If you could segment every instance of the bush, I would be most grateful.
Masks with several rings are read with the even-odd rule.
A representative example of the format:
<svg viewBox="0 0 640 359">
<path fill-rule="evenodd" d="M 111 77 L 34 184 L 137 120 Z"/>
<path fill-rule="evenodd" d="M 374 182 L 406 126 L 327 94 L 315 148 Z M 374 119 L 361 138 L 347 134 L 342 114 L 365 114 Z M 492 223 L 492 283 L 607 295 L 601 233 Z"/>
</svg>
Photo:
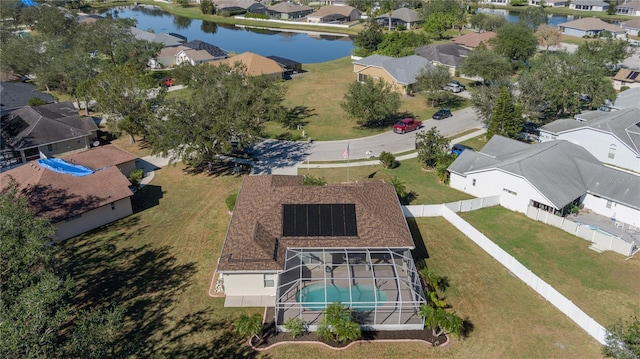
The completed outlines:
<svg viewBox="0 0 640 359">
<path fill-rule="evenodd" d="M 142 169 L 136 169 L 131 172 L 129 176 L 129 180 L 131 183 L 137 190 L 140 186 L 141 181 L 144 176 L 144 170 Z"/>
<path fill-rule="evenodd" d="M 238 194 L 236 193 L 228 196 L 225 200 L 225 202 L 229 211 L 233 211 L 237 198 Z"/>
<path fill-rule="evenodd" d="M 322 177 L 315 177 L 311 175 L 305 175 L 303 178 L 303 185 L 308 186 L 322 186 L 327 184 L 326 180 Z"/>
<path fill-rule="evenodd" d="M 620 88 L 620 92 L 628 90 L 630 87 L 628 86 L 623 86 Z"/>
<path fill-rule="evenodd" d="M 219 13 L 220 16 L 225 17 L 229 17 L 231 16 L 231 12 L 227 11 L 223 11 Z"/>
<path fill-rule="evenodd" d="M 301 318 L 297 317 L 296 318 L 292 318 L 286 321 L 285 320 L 284 326 L 287 330 L 294 338 L 299 336 L 306 332 L 306 328 L 305 324 L 302 320 Z"/>
<path fill-rule="evenodd" d="M 270 19 L 269 15 L 265 14 L 253 13 L 246 13 L 244 17 L 247 18 L 265 19 Z"/>
<path fill-rule="evenodd" d="M 43 100 L 37 97 L 33 97 L 28 100 L 28 105 L 31 106 L 41 106 L 46 104 L 46 101 Z"/>
<path fill-rule="evenodd" d="M 397 160 L 396 162 L 396 158 L 392 153 L 384 151 L 380 153 L 379 159 L 381 163 L 382 163 L 385 168 L 391 169 L 396 168 L 399 164 Z"/>
</svg>

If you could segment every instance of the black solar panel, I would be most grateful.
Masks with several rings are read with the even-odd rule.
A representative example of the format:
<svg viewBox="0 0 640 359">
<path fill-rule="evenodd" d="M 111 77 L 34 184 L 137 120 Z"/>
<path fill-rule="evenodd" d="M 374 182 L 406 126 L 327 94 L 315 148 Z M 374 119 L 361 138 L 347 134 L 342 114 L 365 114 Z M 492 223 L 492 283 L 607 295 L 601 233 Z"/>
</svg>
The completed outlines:
<svg viewBox="0 0 640 359">
<path fill-rule="evenodd" d="M 638 76 L 640 73 L 640 72 L 632 71 L 630 75 L 627 77 L 630 79 L 635 80 Z"/>
<path fill-rule="evenodd" d="M 357 236 L 357 225 L 355 208 L 355 204 L 283 204 L 283 237 L 332 237 Z"/>
</svg>

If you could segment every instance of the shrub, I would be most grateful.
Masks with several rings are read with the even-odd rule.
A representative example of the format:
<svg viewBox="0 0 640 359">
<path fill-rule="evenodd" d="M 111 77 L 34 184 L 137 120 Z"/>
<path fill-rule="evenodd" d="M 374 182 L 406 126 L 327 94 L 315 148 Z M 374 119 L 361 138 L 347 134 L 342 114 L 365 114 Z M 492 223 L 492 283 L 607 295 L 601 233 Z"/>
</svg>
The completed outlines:
<svg viewBox="0 0 640 359">
<path fill-rule="evenodd" d="M 620 88 L 620 92 L 627 90 L 631 87 L 627 86 L 623 86 Z"/>
<path fill-rule="evenodd" d="M 130 173 L 129 178 L 131 185 L 138 189 L 140 186 L 141 181 L 144 176 L 144 170 L 142 169 L 135 169 Z"/>
<path fill-rule="evenodd" d="M 31 106 L 39 106 L 47 104 L 45 103 L 47 102 L 37 97 L 33 97 L 28 100 L 28 105 Z"/>
<path fill-rule="evenodd" d="M 335 340 L 339 342 L 344 342 L 352 340 L 356 340 L 362 337 L 361 329 L 359 324 L 352 320 L 350 309 L 338 302 L 333 303 L 328 305 L 323 312 L 323 318 L 318 326 L 317 334 L 319 338 L 326 342 L 331 340 Z"/>
<path fill-rule="evenodd" d="M 229 211 L 233 211 L 237 198 L 238 194 L 236 193 L 229 195 L 225 200 L 225 202 Z"/>
<path fill-rule="evenodd" d="M 393 154 L 389 152 L 384 151 L 380 153 L 379 159 L 381 163 L 382 163 L 385 168 L 391 169 L 397 167 L 399 163 L 398 162 Z"/>
<path fill-rule="evenodd" d="M 223 11 L 219 13 L 220 16 L 225 17 L 230 17 L 231 15 L 232 14 L 228 11 Z"/>
<path fill-rule="evenodd" d="M 303 185 L 308 186 L 322 186 L 327 184 L 326 180 L 322 177 L 315 177 L 311 175 L 305 175 L 303 178 Z"/>
<path fill-rule="evenodd" d="M 247 18 L 265 19 L 270 19 L 269 15 L 265 14 L 253 13 L 246 13 L 244 17 Z"/>
<path fill-rule="evenodd" d="M 286 321 L 285 320 L 284 326 L 287 330 L 294 338 L 299 336 L 306 332 L 306 328 L 305 324 L 302 320 L 301 318 L 297 317 L 296 318 L 292 318 Z"/>
</svg>

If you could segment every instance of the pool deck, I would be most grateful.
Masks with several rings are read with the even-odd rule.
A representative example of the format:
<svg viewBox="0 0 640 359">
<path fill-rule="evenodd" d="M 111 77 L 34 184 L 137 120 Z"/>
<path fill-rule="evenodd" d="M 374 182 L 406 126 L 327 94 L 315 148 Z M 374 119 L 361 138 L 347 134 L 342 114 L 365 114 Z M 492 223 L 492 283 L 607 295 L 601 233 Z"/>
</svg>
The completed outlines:
<svg viewBox="0 0 640 359">
<path fill-rule="evenodd" d="M 618 221 L 614 221 L 609 217 L 596 214 L 592 212 L 580 211 L 577 217 L 571 216 L 567 216 L 566 218 L 574 222 L 578 222 L 593 226 L 603 231 L 618 237 L 629 243 L 634 241 L 640 245 L 640 228 L 633 229 L 629 224 Z"/>
</svg>

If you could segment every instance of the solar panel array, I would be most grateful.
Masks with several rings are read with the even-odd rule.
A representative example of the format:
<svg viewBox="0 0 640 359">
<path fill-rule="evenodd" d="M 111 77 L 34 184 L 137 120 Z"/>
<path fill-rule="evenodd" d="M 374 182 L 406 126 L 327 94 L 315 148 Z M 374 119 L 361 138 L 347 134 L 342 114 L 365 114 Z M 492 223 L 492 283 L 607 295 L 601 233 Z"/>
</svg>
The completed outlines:
<svg viewBox="0 0 640 359">
<path fill-rule="evenodd" d="M 356 219 L 355 204 L 283 204 L 283 237 L 353 237 L 357 236 L 357 224 Z"/>
</svg>

